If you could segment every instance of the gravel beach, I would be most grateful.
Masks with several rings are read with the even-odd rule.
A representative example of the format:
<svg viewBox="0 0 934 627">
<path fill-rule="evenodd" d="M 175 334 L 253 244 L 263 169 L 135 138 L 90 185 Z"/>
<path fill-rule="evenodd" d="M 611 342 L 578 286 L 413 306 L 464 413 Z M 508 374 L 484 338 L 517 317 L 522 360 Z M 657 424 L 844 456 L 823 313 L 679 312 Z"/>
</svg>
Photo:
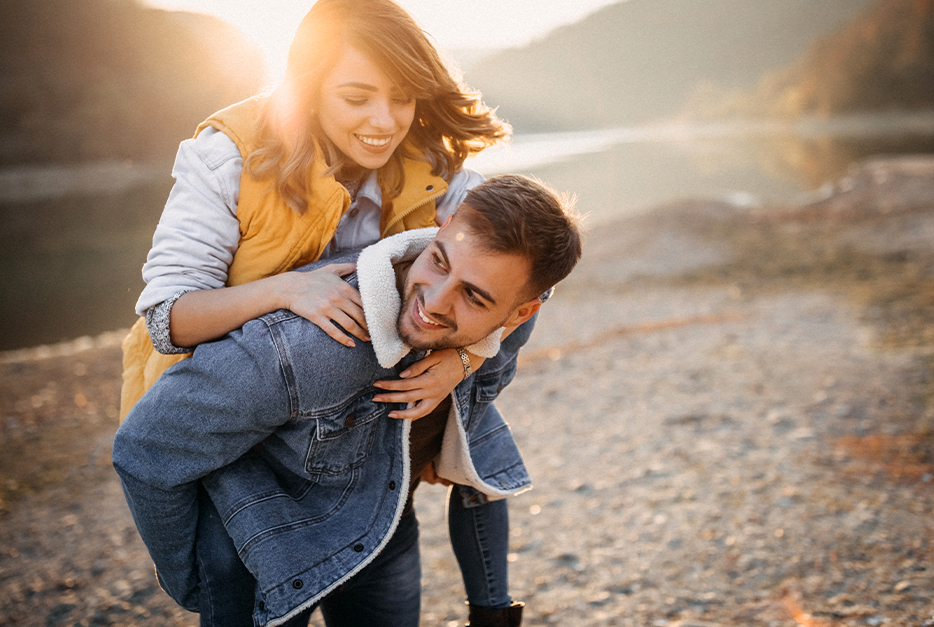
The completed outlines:
<svg viewBox="0 0 934 627">
<path fill-rule="evenodd" d="M 516 379 L 497 402 L 513 428 L 536 488 L 511 500 L 511 577 L 513 597 L 527 602 L 525 625 L 669 627 L 766 626 L 934 626 L 934 159 L 917 158 L 865 162 L 821 201 L 801 207 L 738 208 L 711 201 L 683 201 L 590 229 L 583 262 L 545 307 Z M 109 462 L 119 391 L 120 358 L 116 335 L 56 347 L 0 355 L 0 626 L 195 626 L 198 617 L 177 608 L 159 588 Z M 455 627 L 466 620 L 462 586 L 446 534 L 443 488 L 425 485 L 415 496 L 421 526 L 424 581 L 422 624 Z"/>
</svg>

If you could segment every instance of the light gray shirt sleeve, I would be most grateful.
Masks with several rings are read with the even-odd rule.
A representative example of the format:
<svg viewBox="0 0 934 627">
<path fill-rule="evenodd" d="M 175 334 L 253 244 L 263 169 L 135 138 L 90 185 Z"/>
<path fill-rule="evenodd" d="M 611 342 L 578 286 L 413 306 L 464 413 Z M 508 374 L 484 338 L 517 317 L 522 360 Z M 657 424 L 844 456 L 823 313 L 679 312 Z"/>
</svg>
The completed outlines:
<svg viewBox="0 0 934 627">
<path fill-rule="evenodd" d="M 143 315 L 153 306 L 173 298 L 180 292 L 223 287 L 227 281 L 228 269 L 239 244 L 239 224 L 236 214 L 243 161 L 236 144 L 227 136 L 213 128 L 206 128 L 197 138 L 184 141 L 180 146 L 173 169 L 175 182 L 153 237 L 153 244 L 142 272 L 146 285 L 136 305 L 137 314 Z"/>
<path fill-rule="evenodd" d="M 440 198 L 436 204 L 436 221 L 439 226 L 457 209 L 464 200 L 468 191 L 485 180 L 484 176 L 478 172 L 464 168 L 457 172 L 452 178 L 449 184 L 448 191 Z"/>
</svg>

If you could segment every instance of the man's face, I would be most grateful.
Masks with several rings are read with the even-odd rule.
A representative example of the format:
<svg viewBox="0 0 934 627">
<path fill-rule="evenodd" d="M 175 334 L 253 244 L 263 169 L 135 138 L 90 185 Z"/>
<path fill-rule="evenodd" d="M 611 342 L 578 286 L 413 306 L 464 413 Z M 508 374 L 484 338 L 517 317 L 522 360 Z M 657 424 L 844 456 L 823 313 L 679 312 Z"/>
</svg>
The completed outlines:
<svg viewBox="0 0 934 627">
<path fill-rule="evenodd" d="M 519 255 L 491 253 L 480 246 L 476 236 L 464 227 L 464 221 L 455 217 L 443 227 L 430 245 L 422 252 L 409 269 L 402 294 L 403 303 L 398 322 L 399 336 L 410 346 L 420 349 L 432 349 L 464 347 L 479 341 L 499 327 L 517 326 L 532 316 L 540 304 L 537 297 L 525 303 L 520 301 L 529 275 L 529 260 Z"/>
</svg>

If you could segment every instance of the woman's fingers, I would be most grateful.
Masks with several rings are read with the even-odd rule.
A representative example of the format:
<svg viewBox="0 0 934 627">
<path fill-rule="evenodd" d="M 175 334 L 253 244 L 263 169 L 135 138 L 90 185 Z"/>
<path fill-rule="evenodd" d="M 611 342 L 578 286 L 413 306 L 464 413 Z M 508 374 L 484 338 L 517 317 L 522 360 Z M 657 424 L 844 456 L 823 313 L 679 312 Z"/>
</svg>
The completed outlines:
<svg viewBox="0 0 934 627">
<path fill-rule="evenodd" d="M 332 264 L 312 272 L 294 274 L 302 275 L 296 288 L 292 293 L 289 308 L 320 327 L 331 337 L 339 342 L 348 346 L 356 345 L 350 336 L 366 341 L 370 340 L 361 301 L 360 292 L 340 278 L 340 274 L 354 271 L 355 263 L 348 264 Z M 336 325 L 344 328 L 340 330 Z"/>
<path fill-rule="evenodd" d="M 423 390 L 420 380 L 411 379 L 386 380 L 376 381 L 373 385 L 378 388 L 392 391 L 415 390 Z"/>
<path fill-rule="evenodd" d="M 438 406 L 440 399 L 423 399 L 411 407 L 401 410 L 395 410 L 389 413 L 389 417 L 394 419 L 415 420 L 426 416 Z"/>
<path fill-rule="evenodd" d="M 365 326 L 365 319 L 362 325 L 359 319 L 363 317 L 362 309 L 355 311 L 339 310 L 332 311 L 329 317 L 331 321 L 341 326 L 348 333 L 364 341 L 369 341 L 370 339 L 367 328 Z"/>
<path fill-rule="evenodd" d="M 355 272 L 356 267 L 356 263 L 352 262 L 347 263 L 341 263 L 329 264 L 321 268 L 321 270 L 330 272 L 340 277 L 346 276 Z"/>
<path fill-rule="evenodd" d="M 433 353 L 406 368 L 399 376 L 403 379 L 415 377 L 421 375 L 439 363 L 439 357 Z"/>
<path fill-rule="evenodd" d="M 329 337 L 346 346 L 350 347 L 354 347 L 355 343 L 352 338 L 345 333 L 329 319 L 325 317 L 323 317 L 317 320 L 310 320 L 313 322 L 323 330 Z"/>
<path fill-rule="evenodd" d="M 398 391 L 379 394 L 373 397 L 374 402 L 389 403 L 408 403 L 421 401 L 426 399 L 426 394 L 424 390 L 420 389 L 411 389 L 413 390 Z"/>
</svg>

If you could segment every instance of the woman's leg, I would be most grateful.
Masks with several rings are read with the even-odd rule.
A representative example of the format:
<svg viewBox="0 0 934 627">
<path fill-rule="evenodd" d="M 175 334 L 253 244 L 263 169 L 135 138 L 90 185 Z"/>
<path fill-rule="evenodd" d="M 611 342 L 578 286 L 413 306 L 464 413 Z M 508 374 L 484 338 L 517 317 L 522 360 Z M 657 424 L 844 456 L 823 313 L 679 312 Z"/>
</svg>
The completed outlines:
<svg viewBox="0 0 934 627">
<path fill-rule="evenodd" d="M 453 549 L 461 570 L 469 603 L 473 606 L 492 608 L 508 608 L 511 600 L 508 590 L 508 572 L 507 563 L 509 530 L 507 501 L 503 499 L 476 504 L 478 494 L 455 484 L 449 492 L 448 511 L 448 526 Z"/>
</svg>

